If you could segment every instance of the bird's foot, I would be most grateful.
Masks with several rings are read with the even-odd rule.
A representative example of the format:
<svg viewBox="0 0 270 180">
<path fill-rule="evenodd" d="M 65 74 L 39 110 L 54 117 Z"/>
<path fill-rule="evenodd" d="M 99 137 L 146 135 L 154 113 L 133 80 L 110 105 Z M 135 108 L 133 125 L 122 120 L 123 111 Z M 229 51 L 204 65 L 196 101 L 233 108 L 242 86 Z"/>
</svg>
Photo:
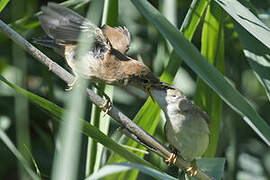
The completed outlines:
<svg viewBox="0 0 270 180">
<path fill-rule="evenodd" d="M 105 97 L 106 98 L 104 102 L 104 103 L 101 107 L 101 108 L 104 112 L 104 113 L 103 117 L 107 115 L 111 110 L 112 108 L 112 104 L 110 98 L 107 99 L 106 95 Z"/>
<path fill-rule="evenodd" d="M 65 91 L 69 91 L 73 89 L 73 87 L 77 81 L 78 79 L 78 78 L 76 75 L 74 79 L 72 82 L 73 83 L 68 83 L 67 86 L 68 84 L 68 88 L 65 89 Z"/>
<path fill-rule="evenodd" d="M 188 172 L 191 177 L 196 176 L 198 174 L 198 170 L 196 162 L 196 160 L 193 160 L 191 163 L 190 167 L 186 168 L 186 172 Z"/>
<path fill-rule="evenodd" d="M 98 86 L 95 84 L 94 85 L 94 86 L 105 98 L 104 104 L 101 106 L 100 107 L 104 112 L 104 113 L 103 117 L 109 113 L 111 111 L 112 107 L 112 103 L 109 96 Z"/>
<path fill-rule="evenodd" d="M 171 153 L 170 157 L 166 159 L 165 158 L 165 162 L 167 162 L 169 166 L 170 165 L 175 164 L 177 157 L 175 153 Z"/>
</svg>

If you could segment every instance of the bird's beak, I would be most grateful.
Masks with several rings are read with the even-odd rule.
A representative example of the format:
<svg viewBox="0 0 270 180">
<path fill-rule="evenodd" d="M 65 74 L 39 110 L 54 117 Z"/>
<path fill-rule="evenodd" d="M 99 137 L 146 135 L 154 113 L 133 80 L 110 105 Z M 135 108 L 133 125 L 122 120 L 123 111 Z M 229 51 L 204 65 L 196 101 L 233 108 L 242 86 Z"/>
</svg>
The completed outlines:
<svg viewBox="0 0 270 180">
<path fill-rule="evenodd" d="M 148 95 L 149 95 L 154 103 L 155 103 L 155 100 L 150 90 L 150 87 L 145 87 L 145 91 L 147 94 Z"/>
</svg>

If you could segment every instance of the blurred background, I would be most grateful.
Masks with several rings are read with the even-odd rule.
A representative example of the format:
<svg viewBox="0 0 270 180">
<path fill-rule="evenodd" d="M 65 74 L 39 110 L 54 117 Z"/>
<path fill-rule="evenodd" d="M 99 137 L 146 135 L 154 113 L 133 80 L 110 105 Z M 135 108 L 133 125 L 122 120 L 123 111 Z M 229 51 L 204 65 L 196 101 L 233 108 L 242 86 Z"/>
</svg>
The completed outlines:
<svg viewBox="0 0 270 180">
<path fill-rule="evenodd" d="M 0 81 L 0 127 L 4 129 L 13 142 L 23 141 L 23 144 L 17 144 L 17 148 L 24 154 L 32 154 L 38 165 L 45 179 L 49 179 L 51 171 L 55 145 L 54 137 L 57 131 L 57 127 L 52 120 L 51 116 L 37 106 L 17 94 Z M 223 102 L 222 112 L 220 115 L 221 127 L 216 157 L 226 157 L 224 179 L 233 179 L 246 180 L 250 179 L 263 180 L 270 179 L 270 149 L 241 118 L 241 117 Z M 70 93 L 65 91 L 67 85 L 44 66 L 35 60 L 21 48 L 13 43 L 8 37 L 0 32 L 0 72 L 4 77 L 22 87 L 63 107 Z M 129 1 L 119 0 L 119 24 L 127 27 L 131 34 L 131 45 L 127 55 L 144 62 L 153 72 L 156 76 L 160 76 L 168 63 L 171 47 L 151 24 L 145 20 Z M 249 66 L 243 53 L 237 34 L 232 27 L 231 18 L 226 17 L 224 29 L 225 45 L 225 75 L 235 87 L 252 103 L 259 114 L 270 124 L 270 105 L 264 89 Z M 40 7 L 49 1 L 42 0 L 12 0 L 0 14 L 1 19 L 29 41 L 36 37 L 45 36 L 39 24 L 36 13 L 40 11 Z M 148 97 L 141 91 L 130 87 L 124 88 L 114 87 L 113 104 L 130 118 L 133 119 Z M 174 78 L 174 85 L 180 89 L 191 99 L 196 95 L 197 75 L 183 62 Z M 2 141 L 0 141 L 0 179 L 7 180 L 19 179 L 17 160 Z M 191 1 L 174 1 L 175 7 L 166 7 L 163 0 L 156 1 L 150 0 L 153 5 L 163 13 L 170 12 L 174 18 L 169 19 L 175 26 L 180 27 L 189 8 Z M 246 1 L 242 0 L 241 3 L 250 5 L 269 28 L 270 22 L 270 0 L 254 0 Z M 84 16 L 92 3 L 100 3 L 100 8 L 91 8 L 91 21 L 100 26 L 104 1 L 93 0 L 71 7 Z M 63 67 L 71 72 L 63 58 L 56 54 L 53 50 L 38 46 L 37 47 L 43 52 Z M 202 26 L 200 23 L 191 42 L 200 50 L 201 44 L 201 38 Z M 162 116 L 154 135 L 164 142 L 163 131 L 164 120 Z M 119 127 L 115 122 L 111 121 L 109 134 L 116 138 L 115 130 Z M 167 168 L 167 173 L 175 175 L 177 171 L 172 167 L 168 168 L 159 160 L 155 163 Z M 89 120 L 91 103 L 88 102 L 84 119 Z M 82 151 L 86 149 L 87 138 L 83 137 Z M 145 158 L 154 160 L 156 155 L 150 154 Z M 149 177 L 140 174 L 139 179 L 149 179 Z M 82 157 L 81 166 L 85 163 Z M 64 1 L 53 1 L 59 3 Z"/>
</svg>

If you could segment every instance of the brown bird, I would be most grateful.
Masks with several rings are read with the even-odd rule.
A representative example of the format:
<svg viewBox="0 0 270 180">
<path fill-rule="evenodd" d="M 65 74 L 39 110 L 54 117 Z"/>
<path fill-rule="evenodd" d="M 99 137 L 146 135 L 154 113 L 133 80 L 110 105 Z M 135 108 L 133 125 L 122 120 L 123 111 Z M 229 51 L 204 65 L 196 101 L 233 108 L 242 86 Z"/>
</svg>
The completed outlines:
<svg viewBox="0 0 270 180">
<path fill-rule="evenodd" d="M 125 27 L 115 27 L 115 28 L 105 25 L 99 28 L 90 21 L 71 10 L 59 5 L 55 3 L 48 3 L 48 6 L 41 7 L 42 13 L 39 17 L 41 26 L 46 33 L 48 37 L 37 39 L 33 42 L 52 48 L 66 59 L 67 63 L 73 71 L 76 77 L 80 76 L 81 77 L 90 80 L 91 83 L 100 82 L 108 84 L 121 86 L 132 85 L 145 91 L 154 100 L 152 95 L 149 89 L 151 84 L 155 84 L 160 82 L 158 78 L 155 77 L 147 66 L 142 63 L 127 56 L 126 53 L 130 44 L 130 35 L 128 31 Z M 93 40 L 91 48 L 82 57 L 80 63 L 78 63 L 77 52 L 79 41 L 85 43 L 91 43 L 91 40 Z M 81 33 L 85 39 L 78 39 Z M 75 82 L 68 85 L 72 88 Z"/>
<path fill-rule="evenodd" d="M 205 152 L 209 144 L 209 134 L 208 115 L 197 106 L 191 103 L 181 91 L 169 85 L 164 86 L 160 85 L 158 86 L 154 86 L 150 89 L 154 97 L 164 113 L 166 118 L 166 123 L 164 129 L 165 136 L 167 140 L 177 151 L 181 157 L 187 161 L 192 162 L 192 166 L 186 169 L 188 171 L 194 176 L 197 173 L 195 159 L 198 157 L 202 156 Z M 176 159 L 176 155 L 172 154 L 170 158 L 165 161 L 170 163 L 174 163 Z"/>
</svg>

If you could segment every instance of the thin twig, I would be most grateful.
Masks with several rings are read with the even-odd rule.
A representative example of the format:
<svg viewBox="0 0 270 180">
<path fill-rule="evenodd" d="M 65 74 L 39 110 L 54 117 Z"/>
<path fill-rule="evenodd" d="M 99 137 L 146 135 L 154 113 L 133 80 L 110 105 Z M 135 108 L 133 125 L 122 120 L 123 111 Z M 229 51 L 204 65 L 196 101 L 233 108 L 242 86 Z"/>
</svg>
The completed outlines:
<svg viewBox="0 0 270 180">
<path fill-rule="evenodd" d="M 64 81 L 69 84 L 74 81 L 74 77 L 68 72 L 60 66 L 45 55 L 12 29 L 6 24 L 0 20 L 0 30 L 30 54 L 36 59 L 40 62 L 45 65 L 54 73 L 58 76 Z M 138 139 L 148 146 L 154 149 L 156 153 L 165 159 L 168 159 L 172 153 L 167 147 L 163 145 L 153 137 L 141 128 L 121 112 L 117 108 L 113 106 L 111 110 L 108 114 L 115 120 L 118 122 L 131 133 L 135 135 Z M 101 108 L 104 103 L 104 99 L 103 99 L 92 91 L 91 89 L 87 89 L 88 96 L 91 101 L 96 105 Z M 185 169 L 191 166 L 191 164 L 182 159 L 179 155 L 177 157 L 175 164 L 178 168 Z M 212 179 L 200 170 L 199 170 L 195 177 L 201 180 L 210 180 Z"/>
</svg>

